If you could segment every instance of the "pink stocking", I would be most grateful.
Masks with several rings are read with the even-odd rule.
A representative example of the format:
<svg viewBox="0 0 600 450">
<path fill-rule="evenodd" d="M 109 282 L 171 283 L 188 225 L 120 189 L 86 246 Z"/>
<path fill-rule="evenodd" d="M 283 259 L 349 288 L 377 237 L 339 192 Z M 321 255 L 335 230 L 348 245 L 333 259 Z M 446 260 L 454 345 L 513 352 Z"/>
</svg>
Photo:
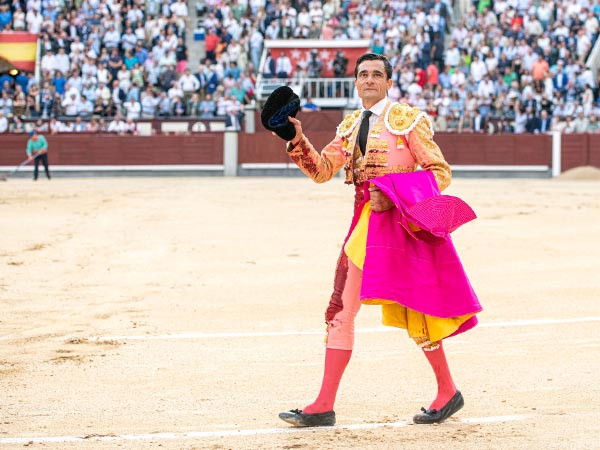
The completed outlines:
<svg viewBox="0 0 600 450">
<path fill-rule="evenodd" d="M 342 376 L 352 354 L 352 350 L 343 350 L 327 348 L 326 350 L 324 374 L 321 389 L 317 398 L 313 403 L 303 408 L 303 412 L 309 414 L 328 412 L 334 409 L 333 408 L 337 392 Z"/>
<path fill-rule="evenodd" d="M 453 396 L 457 390 L 451 376 L 449 367 L 445 355 L 442 344 L 442 341 L 439 341 L 439 347 L 434 350 L 423 350 L 434 372 L 437 381 L 438 391 L 436 398 L 430 406 L 429 409 L 435 409 L 440 410 Z"/>
</svg>

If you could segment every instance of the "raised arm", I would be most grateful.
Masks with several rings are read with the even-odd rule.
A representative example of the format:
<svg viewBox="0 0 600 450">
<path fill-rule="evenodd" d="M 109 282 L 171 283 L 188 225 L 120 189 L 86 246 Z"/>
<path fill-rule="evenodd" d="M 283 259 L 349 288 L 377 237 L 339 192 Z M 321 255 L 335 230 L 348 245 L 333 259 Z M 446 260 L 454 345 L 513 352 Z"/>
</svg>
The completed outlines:
<svg viewBox="0 0 600 450">
<path fill-rule="evenodd" d="M 306 136 L 303 134 L 300 121 L 290 116 L 289 121 L 294 124 L 296 131 L 296 135 L 288 145 L 287 150 L 290 157 L 307 176 L 317 183 L 323 183 L 330 180 L 345 164 L 346 158 L 342 146 L 342 138 L 338 136 L 319 152 L 317 152 Z"/>
</svg>

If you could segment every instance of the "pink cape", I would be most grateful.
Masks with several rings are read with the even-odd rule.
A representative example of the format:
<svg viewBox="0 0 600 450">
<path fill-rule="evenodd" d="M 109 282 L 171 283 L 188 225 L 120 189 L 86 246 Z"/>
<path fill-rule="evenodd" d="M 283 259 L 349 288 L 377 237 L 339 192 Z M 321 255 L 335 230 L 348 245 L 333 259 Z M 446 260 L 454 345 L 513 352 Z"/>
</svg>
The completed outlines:
<svg viewBox="0 0 600 450">
<path fill-rule="evenodd" d="M 449 234 L 459 226 L 476 217 L 466 203 L 455 197 L 441 195 L 432 173 L 428 170 L 410 173 L 390 174 L 372 180 L 398 207 L 382 213 L 373 212 L 370 217 L 361 291 L 361 300 L 379 299 L 390 300 L 427 315 L 444 318 L 456 317 L 480 312 L 482 308 L 462 266 Z M 454 334 L 468 330 L 478 323 L 475 316 L 463 324 Z M 408 226 L 408 222 L 418 224 L 422 231 L 413 232 Z M 365 200 L 368 200 L 368 191 L 365 187 Z"/>
</svg>

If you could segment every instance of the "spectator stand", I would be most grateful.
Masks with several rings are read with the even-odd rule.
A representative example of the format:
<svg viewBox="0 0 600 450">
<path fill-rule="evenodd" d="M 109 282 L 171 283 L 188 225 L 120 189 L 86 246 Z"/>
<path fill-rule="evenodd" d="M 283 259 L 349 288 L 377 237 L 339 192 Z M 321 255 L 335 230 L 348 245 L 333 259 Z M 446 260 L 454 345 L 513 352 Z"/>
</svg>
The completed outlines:
<svg viewBox="0 0 600 450">
<path fill-rule="evenodd" d="M 141 121 L 138 133 L 184 133 L 187 117 L 205 118 L 205 113 L 231 122 L 230 128 L 239 131 L 255 115 L 242 113 L 253 106 L 256 96 L 262 102 L 277 85 L 288 84 L 302 97 L 309 97 L 322 108 L 348 108 L 358 106 L 353 97 L 353 60 L 349 55 L 345 73 L 332 74 L 338 50 L 345 54 L 355 47 L 384 54 L 392 60 L 394 85 L 388 94 L 392 100 L 409 103 L 429 112 L 437 132 L 482 133 L 600 133 L 600 105 L 597 67 L 600 59 L 598 39 L 600 4 L 586 0 L 431 0 L 410 0 L 399 2 L 336 1 L 310 2 L 309 11 L 294 2 L 227 2 L 220 0 L 201 0 L 194 4 L 185 0 L 146 0 L 140 8 L 139 2 L 109 2 L 94 9 L 87 3 L 26 2 L 27 11 L 22 11 L 23 1 L 0 4 L 0 16 L 7 34 L 22 31 L 41 34 L 41 73 L 21 80 L 26 99 L 13 82 L 6 99 L 0 98 L 2 115 L 0 132 L 20 132 L 22 116 L 41 118 L 45 123 L 68 113 L 72 116 L 103 118 L 108 123 L 117 113 L 134 122 Z M 197 28 L 200 47 L 192 49 L 190 23 Z M 143 120 L 165 120 L 164 128 L 147 125 Z M 309 66 L 315 49 L 319 77 Z M 276 58 L 285 50 L 288 60 L 276 67 Z M 214 45 L 210 59 L 206 45 L 210 40 Z M 307 33 L 295 33 L 304 26 L 310 28 Z M 196 87 L 192 77 L 197 77 L 201 88 Z M 274 58 L 272 72 L 267 57 Z M 192 70 L 192 75 L 185 75 L 186 66 Z"/>
</svg>

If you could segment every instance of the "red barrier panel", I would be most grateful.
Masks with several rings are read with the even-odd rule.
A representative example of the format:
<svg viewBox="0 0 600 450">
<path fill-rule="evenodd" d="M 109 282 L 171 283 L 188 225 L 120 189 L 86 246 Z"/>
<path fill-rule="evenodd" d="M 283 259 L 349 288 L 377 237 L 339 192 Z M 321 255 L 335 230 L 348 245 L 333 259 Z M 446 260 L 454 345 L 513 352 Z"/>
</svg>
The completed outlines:
<svg viewBox="0 0 600 450">
<path fill-rule="evenodd" d="M 600 168 L 600 134 L 589 134 L 588 137 L 588 144 L 589 148 L 588 159 L 588 164 L 596 167 Z"/>
<path fill-rule="evenodd" d="M 120 136 L 105 134 L 88 134 L 84 133 L 70 134 L 45 135 L 49 145 L 49 155 L 51 164 L 56 165 L 175 165 L 184 164 L 223 165 L 223 147 L 224 133 L 207 133 L 190 135 L 159 136 Z M 8 134 L 0 137 L 0 164 L 5 166 L 16 165 L 23 161 L 26 156 L 27 135 L 14 135 Z"/>
<path fill-rule="evenodd" d="M 261 132 L 253 134 L 241 133 L 238 142 L 238 161 L 240 164 L 247 163 L 284 163 L 291 162 L 286 153 L 286 142 L 268 132 Z M 319 151 L 334 138 L 334 134 L 330 131 L 311 131 L 309 137 L 310 141 L 315 147 Z"/>
<path fill-rule="evenodd" d="M 588 134 L 565 134 L 561 136 L 561 170 L 564 171 L 572 168 L 589 164 L 589 157 Z"/>
<path fill-rule="evenodd" d="M 464 165 L 551 165 L 552 140 L 550 135 L 501 134 L 499 135 L 436 133 L 434 138 L 440 147 L 449 164 Z"/>
</svg>

